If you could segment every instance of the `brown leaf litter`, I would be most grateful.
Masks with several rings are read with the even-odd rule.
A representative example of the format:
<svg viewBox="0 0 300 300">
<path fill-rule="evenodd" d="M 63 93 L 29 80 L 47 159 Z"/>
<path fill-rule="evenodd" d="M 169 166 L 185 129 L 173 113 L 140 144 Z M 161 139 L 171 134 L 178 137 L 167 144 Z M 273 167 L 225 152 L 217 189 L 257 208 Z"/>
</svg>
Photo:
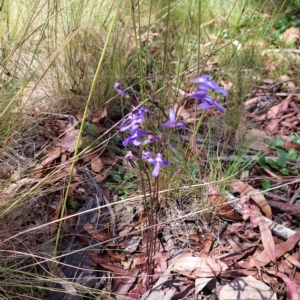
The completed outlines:
<svg viewBox="0 0 300 300">
<path fill-rule="evenodd" d="M 300 238 L 298 198 L 296 194 L 297 178 L 285 178 L 274 170 L 268 170 L 255 166 L 248 173 L 247 180 L 232 180 L 227 187 L 234 196 L 230 196 L 212 183 L 207 186 L 207 196 L 204 207 L 216 207 L 215 212 L 204 214 L 198 210 L 199 206 L 190 196 L 158 203 L 159 209 L 157 216 L 158 223 L 151 232 L 148 222 L 149 212 L 141 200 L 123 201 L 110 195 L 112 191 L 104 184 L 110 169 L 121 162 L 103 147 L 96 147 L 86 155 L 76 158 L 75 168 L 71 168 L 75 147 L 80 146 L 78 123 L 70 118 L 52 118 L 44 134 L 46 142 L 44 151 L 39 154 L 40 161 L 25 173 L 32 178 L 24 181 L 20 178 L 2 191 L 16 195 L 24 187 L 31 188 L 43 180 L 53 191 L 49 198 L 43 195 L 43 188 L 39 189 L 39 201 L 32 204 L 34 228 L 29 230 L 25 240 L 13 246 L 20 255 L 7 262 L 22 269 L 36 263 L 23 258 L 26 249 L 30 249 L 34 237 L 29 232 L 38 233 L 35 248 L 31 250 L 39 259 L 38 264 L 49 273 L 49 266 L 46 261 L 51 255 L 58 224 L 62 224 L 62 240 L 59 259 L 55 260 L 54 269 L 61 282 L 61 293 L 65 296 L 72 292 L 83 293 L 89 287 L 101 287 L 102 292 L 112 295 L 117 299 L 180 299 L 196 297 L 208 297 L 215 294 L 221 299 L 228 299 L 234 285 L 237 293 L 256 293 L 258 284 L 267 293 L 269 299 L 284 297 L 289 300 L 299 299 L 300 267 L 298 252 Z M 246 116 L 249 123 L 259 125 L 255 132 L 257 136 L 262 135 L 261 143 L 268 137 L 285 136 L 284 149 L 289 150 L 295 146 L 288 138 L 291 133 L 299 133 L 299 96 L 295 96 L 298 86 L 285 77 L 281 80 L 288 84 L 273 84 L 254 88 L 245 104 L 248 109 Z M 199 153 L 200 158 L 199 167 L 206 172 L 207 149 L 199 150 L 198 135 L 185 137 L 192 142 L 192 154 Z M 200 116 L 186 104 L 175 107 L 181 120 L 191 124 Z M 102 107 L 90 114 L 89 121 L 100 128 L 107 117 L 107 107 Z M 2 243 L 3 251 L 11 251 L 9 243 L 15 237 L 20 238 L 18 231 L 10 226 Z M 262 194 L 261 183 L 265 179 L 270 180 L 274 188 Z M 232 139 L 228 139 L 224 153 L 230 156 L 235 146 Z M 67 202 L 63 204 L 65 189 L 73 170 Z M 13 221 L 22 228 L 21 212 L 15 212 Z M 267 147 L 261 145 L 254 151 L 263 151 L 270 156 L 275 154 Z M 208 110 L 204 118 L 221 117 L 213 110 Z M 289 188 L 277 187 L 277 181 L 289 183 Z M 64 221 L 60 220 L 62 205 L 66 208 Z M 278 234 L 277 228 L 285 228 L 289 234 Z M 285 96 L 279 96 L 278 86 L 284 89 Z M 48 298 L 58 299 L 59 295 L 54 292 Z M 95 182 L 102 185 L 104 189 L 97 190 Z M 222 164 L 226 165 L 227 161 L 219 157 Z M 45 212 L 44 216 L 40 214 L 41 210 Z M 295 201 L 290 201 L 295 194 Z M 151 245 L 152 252 L 147 251 Z M 43 225 L 50 221 L 51 225 Z"/>
</svg>

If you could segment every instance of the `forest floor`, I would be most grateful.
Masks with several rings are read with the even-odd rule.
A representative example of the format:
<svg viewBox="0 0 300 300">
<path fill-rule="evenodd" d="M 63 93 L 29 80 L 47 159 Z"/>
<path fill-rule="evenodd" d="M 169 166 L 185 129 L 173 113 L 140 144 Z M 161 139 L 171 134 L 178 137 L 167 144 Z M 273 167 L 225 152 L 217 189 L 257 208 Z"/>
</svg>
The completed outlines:
<svg viewBox="0 0 300 300">
<path fill-rule="evenodd" d="M 203 138 L 200 132 L 196 135 L 183 132 L 175 134 L 183 144 L 195 137 L 195 146 L 191 151 L 199 156 L 199 168 L 205 171 L 208 160 L 218 160 L 224 169 L 228 163 L 238 161 L 243 170 L 242 177 L 228 180 L 226 190 L 220 191 L 216 182 L 208 182 L 205 175 L 194 186 L 183 186 L 176 197 L 166 196 L 166 191 L 160 191 L 156 207 L 154 228 L 149 226 L 149 209 L 143 195 L 138 191 L 134 194 L 131 186 L 127 187 L 129 195 L 125 197 L 125 187 L 121 198 L 117 193 L 112 194 L 111 184 L 106 184 L 111 169 L 119 165 L 123 168 L 128 165 L 117 152 L 121 153 L 120 144 L 111 141 L 79 159 L 75 166 L 70 187 L 65 188 L 71 171 L 71 161 L 78 135 L 78 115 L 55 115 L 47 117 L 34 144 L 35 150 L 41 149 L 42 160 L 22 178 L 17 178 L 3 191 L 2 195 L 17 193 L 30 190 L 37 183 L 44 182 L 44 186 L 35 197 L 25 204 L 12 209 L 1 221 L 2 235 L 1 247 L 7 257 L 7 266 L 25 274 L 38 272 L 42 277 L 51 274 L 53 282 L 52 292 L 48 299 L 81 299 L 79 295 L 85 294 L 89 298 L 100 289 L 103 299 L 210 299 L 214 293 L 220 299 L 245 299 L 246 295 L 251 295 L 252 299 L 293 299 L 298 299 L 300 281 L 298 243 L 300 236 L 299 228 L 300 208 L 299 164 L 300 156 L 300 90 L 298 82 L 284 75 L 277 81 L 264 79 L 261 85 L 255 85 L 244 103 L 243 126 L 234 129 L 226 123 L 224 116 L 213 108 L 202 111 L 203 123 L 218 119 L 215 140 L 210 141 L 212 148 L 208 157 L 206 148 L 198 146 Z M 95 132 L 105 132 L 113 121 L 108 111 L 102 108 L 87 117 Z M 247 141 L 247 148 L 242 155 L 236 155 L 235 148 L 239 142 L 241 133 Z M 60 223 L 62 238 L 57 255 L 54 259 L 55 235 Z M 182 121 L 192 118 L 193 112 L 185 107 L 180 116 Z M 68 197 L 63 218 L 61 217 L 62 203 L 66 192 Z M 193 190 L 200 188 L 206 192 L 201 200 Z M 229 128 L 218 135 L 220 126 Z M 35 282 L 39 279 L 33 275 L 31 280 Z M 47 181 L 51 173 L 51 183 Z M 27 148 L 28 153 L 34 150 Z"/>
</svg>

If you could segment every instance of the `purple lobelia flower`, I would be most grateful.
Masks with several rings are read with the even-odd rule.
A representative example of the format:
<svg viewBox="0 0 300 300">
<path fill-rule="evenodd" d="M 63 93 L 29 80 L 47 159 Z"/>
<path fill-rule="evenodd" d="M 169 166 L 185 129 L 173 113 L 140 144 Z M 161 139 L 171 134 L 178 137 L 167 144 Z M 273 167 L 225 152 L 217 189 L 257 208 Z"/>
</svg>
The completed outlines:
<svg viewBox="0 0 300 300">
<path fill-rule="evenodd" d="M 142 116 L 147 113 L 153 114 L 155 113 L 151 111 L 142 107 L 141 107 L 137 109 L 136 108 L 132 111 L 137 113 L 135 114 Z"/>
<path fill-rule="evenodd" d="M 118 82 L 117 81 L 114 85 L 114 89 L 121 95 L 125 97 L 126 97 L 130 96 L 121 88 L 121 84 Z"/>
<path fill-rule="evenodd" d="M 192 80 L 194 82 L 198 84 L 199 84 L 198 88 L 200 91 L 204 91 L 213 90 L 218 93 L 222 94 L 225 96 L 229 95 L 228 94 L 228 91 L 219 87 L 216 82 L 217 81 L 212 80 L 209 75 L 205 74 L 202 75 L 197 77 Z"/>
<path fill-rule="evenodd" d="M 131 132 L 128 138 L 123 141 L 123 146 L 125 147 L 132 143 L 136 146 L 140 146 L 142 144 L 142 140 L 141 142 L 140 139 L 147 135 L 148 135 L 148 133 L 141 129 L 137 129 L 132 131 Z"/>
<path fill-rule="evenodd" d="M 179 128 L 183 129 L 185 128 L 185 124 L 181 122 L 177 122 L 175 112 L 173 108 L 170 108 L 169 113 L 169 120 L 167 122 L 159 124 L 163 127 L 172 128 Z"/>
<path fill-rule="evenodd" d="M 153 143 L 157 143 L 163 139 L 165 135 L 166 134 L 156 134 L 152 132 L 151 131 L 145 140 L 143 144 L 144 145 L 150 144 Z"/>
<path fill-rule="evenodd" d="M 135 113 L 129 113 L 123 120 L 120 125 L 120 132 L 126 131 L 129 130 L 133 131 L 139 128 L 141 124 L 145 122 L 146 121 L 143 115 L 133 114 Z"/>
<path fill-rule="evenodd" d="M 167 166 L 169 165 L 169 161 L 164 161 L 161 153 L 156 153 L 156 154 L 155 158 L 149 157 L 147 159 L 148 162 L 152 164 L 154 164 L 154 168 L 152 174 L 152 175 L 154 178 L 158 176 L 159 175 L 160 167 L 163 166 Z"/>
<path fill-rule="evenodd" d="M 155 113 L 144 108 L 138 108 L 140 109 L 135 109 L 124 118 L 120 125 L 120 131 L 122 132 L 128 130 L 134 131 L 135 130 L 139 128 L 141 124 L 145 122 L 146 120 L 144 116 L 147 113 Z"/>
<path fill-rule="evenodd" d="M 126 155 L 125 154 L 125 158 L 135 161 L 139 159 L 133 155 L 132 151 L 128 151 Z"/>
<path fill-rule="evenodd" d="M 151 159 L 151 152 L 146 150 L 143 150 L 142 153 L 142 159 L 143 159 L 147 161 L 149 160 L 147 159 Z"/>
<path fill-rule="evenodd" d="M 199 107 L 205 109 L 209 108 L 212 106 L 214 106 L 223 113 L 225 112 L 225 108 L 221 105 L 216 102 L 211 98 L 204 92 L 203 91 L 199 91 L 189 95 L 190 98 L 197 99 L 202 101 L 204 102 L 200 103 Z"/>
</svg>

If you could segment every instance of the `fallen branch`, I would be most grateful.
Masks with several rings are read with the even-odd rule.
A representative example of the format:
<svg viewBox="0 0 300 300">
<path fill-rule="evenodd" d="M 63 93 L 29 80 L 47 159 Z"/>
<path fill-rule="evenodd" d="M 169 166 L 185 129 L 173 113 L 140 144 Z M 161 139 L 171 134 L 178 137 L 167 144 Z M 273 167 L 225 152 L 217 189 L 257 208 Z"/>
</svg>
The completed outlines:
<svg viewBox="0 0 300 300">
<path fill-rule="evenodd" d="M 265 49 L 267 50 L 263 50 L 261 53 L 263 56 L 266 53 L 278 53 L 282 52 L 287 53 L 293 53 L 300 54 L 300 50 L 294 49 Z"/>
<path fill-rule="evenodd" d="M 287 240 L 296 233 L 296 232 L 290 229 L 271 220 L 265 217 L 263 217 L 271 230 L 275 235 L 282 239 Z M 242 215 L 242 207 L 240 203 L 238 198 L 234 196 L 230 193 L 229 192 L 225 192 L 228 203 L 232 206 L 235 211 Z"/>
</svg>

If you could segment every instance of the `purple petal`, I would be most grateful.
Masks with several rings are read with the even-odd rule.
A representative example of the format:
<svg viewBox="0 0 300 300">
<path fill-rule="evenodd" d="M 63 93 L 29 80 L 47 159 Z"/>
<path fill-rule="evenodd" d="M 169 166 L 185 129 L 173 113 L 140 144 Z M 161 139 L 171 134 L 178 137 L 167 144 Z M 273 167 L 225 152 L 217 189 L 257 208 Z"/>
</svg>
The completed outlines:
<svg viewBox="0 0 300 300">
<path fill-rule="evenodd" d="M 155 143 L 162 139 L 163 138 L 163 134 L 149 134 L 147 138 L 144 143 L 145 144 Z"/>
<path fill-rule="evenodd" d="M 171 122 L 175 122 L 176 120 L 176 116 L 173 108 L 170 108 L 169 113 L 169 118 Z"/>
<path fill-rule="evenodd" d="M 228 96 L 228 91 L 222 88 L 220 88 L 214 81 L 214 84 L 209 83 L 205 83 L 198 86 L 198 89 L 202 91 L 214 90 L 216 92 L 225 95 L 223 96 Z"/>
<path fill-rule="evenodd" d="M 217 92 L 224 95 L 224 96 L 228 96 L 228 91 L 222 88 L 218 87 L 214 89 L 215 91 L 216 92 Z"/>
<path fill-rule="evenodd" d="M 157 162 L 155 158 L 153 158 L 150 156 L 145 159 L 149 162 L 149 163 L 154 164 Z"/>
<path fill-rule="evenodd" d="M 190 95 L 190 97 L 196 99 L 204 101 L 198 106 L 204 109 L 211 108 L 209 107 L 214 106 L 223 113 L 225 112 L 225 108 L 216 102 L 206 94 L 207 93 L 203 91 L 199 91 L 195 93 Z"/>
<path fill-rule="evenodd" d="M 126 126 L 124 126 L 120 128 L 120 132 L 122 132 L 131 129 L 129 130 L 133 131 L 139 128 L 140 126 L 138 123 L 134 124 L 136 123 L 131 123 Z"/>
<path fill-rule="evenodd" d="M 212 80 L 208 80 L 210 81 L 207 81 L 202 84 L 201 83 L 198 87 L 200 91 L 202 86 L 203 90 L 213 89 L 218 88 L 218 86 L 216 82 L 217 81 Z"/>
<path fill-rule="evenodd" d="M 131 122 L 129 121 L 133 118 L 133 114 L 131 113 L 129 113 L 122 121 L 120 125 L 120 127 L 123 127 L 126 123 Z"/>
<path fill-rule="evenodd" d="M 131 113 L 127 115 L 121 123 L 120 127 L 120 131 L 122 132 L 128 130 L 134 131 L 135 130 L 143 123 L 146 122 L 146 119 L 141 115 Z"/>
<path fill-rule="evenodd" d="M 215 102 L 213 105 L 221 112 L 224 113 L 225 112 L 225 108 L 219 104 Z"/>
<path fill-rule="evenodd" d="M 152 175 L 152 177 L 156 178 L 158 176 L 160 169 L 160 164 L 158 163 L 156 163 L 153 170 Z"/>
<path fill-rule="evenodd" d="M 143 150 L 142 153 L 142 159 L 149 161 L 147 160 L 151 159 L 151 152 L 146 150 Z"/>
<path fill-rule="evenodd" d="M 203 109 L 207 109 L 211 107 L 213 105 L 207 102 L 202 102 L 204 103 L 199 104 L 199 107 Z"/>
<path fill-rule="evenodd" d="M 134 139 L 133 138 L 129 136 L 128 138 L 124 140 L 122 144 L 123 144 L 124 147 L 128 146 L 128 144 L 130 144 Z"/>
<path fill-rule="evenodd" d="M 148 160 L 148 162 L 152 164 L 159 163 L 159 164 L 168 165 L 169 163 L 168 161 L 164 161 L 161 153 L 157 153 L 155 157 L 156 158 L 151 158 L 151 156 Z"/>
<path fill-rule="evenodd" d="M 211 87 L 209 85 L 205 84 L 201 84 L 198 86 L 198 90 L 203 91 L 207 91 L 211 89 Z"/>
<path fill-rule="evenodd" d="M 208 98 L 204 101 L 207 102 L 209 104 L 214 106 L 223 113 L 225 112 L 225 108 L 221 105 L 216 102 L 209 97 L 206 97 Z"/>
<path fill-rule="evenodd" d="M 167 121 L 169 122 L 161 123 L 160 126 L 170 128 L 178 128 L 185 129 L 185 124 L 181 122 L 175 122 Z"/>
<path fill-rule="evenodd" d="M 121 95 L 125 97 L 129 96 L 128 95 L 121 87 L 121 84 L 117 82 L 114 84 L 114 89 Z"/>
<path fill-rule="evenodd" d="M 138 160 L 132 153 L 131 151 L 128 151 L 126 155 L 125 154 L 125 158 L 130 159 L 135 161 Z"/>
<path fill-rule="evenodd" d="M 169 128 L 173 128 L 172 124 L 173 125 L 169 120 L 168 122 L 160 123 L 160 126 Z"/>
<path fill-rule="evenodd" d="M 171 163 L 168 161 L 164 161 L 160 163 L 162 164 L 160 165 L 167 166 Z"/>
<path fill-rule="evenodd" d="M 152 174 L 153 177 L 157 177 L 159 173 L 161 164 L 162 165 L 165 166 L 169 165 L 169 163 L 168 161 L 164 161 L 161 153 L 157 153 L 155 157 L 156 158 L 148 157 L 147 160 L 149 163 L 154 164 L 154 168 Z"/>
<path fill-rule="evenodd" d="M 225 96 L 229 95 L 228 94 L 228 91 L 224 89 L 219 87 L 216 81 L 212 80 L 209 75 L 205 74 L 202 75 L 197 77 L 192 80 L 194 82 L 199 84 L 198 88 L 200 91 L 204 91 L 213 90 L 218 93 L 222 94 Z"/>
<path fill-rule="evenodd" d="M 131 132 L 131 135 L 134 136 L 139 137 L 137 138 L 142 137 L 143 137 L 149 134 L 145 131 L 141 129 L 137 129 L 137 130 Z"/>
<path fill-rule="evenodd" d="M 197 77 L 192 80 L 192 82 L 199 83 L 197 84 L 206 83 L 209 79 L 210 81 L 210 76 L 206 74 L 204 74 L 202 75 Z"/>
<path fill-rule="evenodd" d="M 142 116 L 147 113 L 149 113 L 153 114 L 155 113 L 151 111 L 142 107 L 139 108 L 134 110 L 133 112 L 137 111 L 136 112 L 138 113 L 135 113 L 139 116 Z"/>
<path fill-rule="evenodd" d="M 185 129 L 185 124 L 181 122 L 176 122 L 175 127 L 183 129 Z"/>
<path fill-rule="evenodd" d="M 206 92 L 204 91 L 197 91 L 197 92 L 190 94 L 189 97 L 195 99 L 204 100 L 207 96 Z"/>
<path fill-rule="evenodd" d="M 166 122 L 160 124 L 160 126 L 170 128 L 175 128 L 177 127 L 183 129 L 185 128 L 185 124 L 181 122 L 176 122 L 176 116 L 174 111 L 173 108 L 170 108 L 169 113 L 169 120 Z"/>
<path fill-rule="evenodd" d="M 138 139 L 143 137 L 147 135 L 148 133 L 140 129 L 136 129 L 135 131 L 132 131 L 129 137 L 123 141 L 123 145 L 125 148 L 128 144 L 132 143 L 136 146 L 138 146 L 142 144 Z"/>
<path fill-rule="evenodd" d="M 213 100 L 208 96 L 207 96 L 204 101 L 204 102 L 199 105 L 199 107 L 206 109 L 212 107 L 210 106 L 215 106 L 217 109 L 223 113 L 225 112 L 225 108 L 224 107 Z"/>
<path fill-rule="evenodd" d="M 143 143 L 137 139 L 134 139 L 133 142 L 134 146 L 139 146 Z"/>
</svg>

